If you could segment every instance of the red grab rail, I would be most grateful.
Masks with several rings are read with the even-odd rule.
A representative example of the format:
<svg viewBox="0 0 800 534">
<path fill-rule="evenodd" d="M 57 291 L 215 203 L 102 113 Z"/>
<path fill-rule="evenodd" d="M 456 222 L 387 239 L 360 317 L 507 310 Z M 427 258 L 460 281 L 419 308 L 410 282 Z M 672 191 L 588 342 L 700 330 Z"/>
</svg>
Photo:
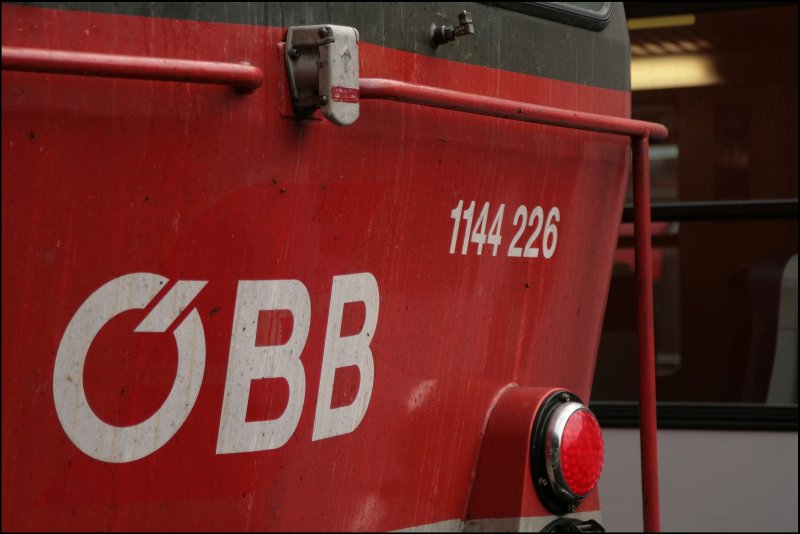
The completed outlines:
<svg viewBox="0 0 800 534">
<path fill-rule="evenodd" d="M 10 47 L 2 46 L 2 68 L 8 70 L 138 79 L 231 85 L 241 91 L 250 92 L 263 84 L 264 75 L 261 69 L 252 65 L 218 62 L 120 55 Z"/>
<path fill-rule="evenodd" d="M 667 128 L 659 124 L 623 118 L 567 110 L 383 79 L 361 78 L 360 83 L 360 98 L 390 100 L 513 120 L 612 134 L 629 136 L 632 142 L 634 193 L 634 221 L 637 292 L 637 320 L 640 396 L 640 428 L 644 530 L 658 533 L 660 527 L 657 458 L 655 368 L 650 210 L 649 140 L 664 140 L 668 134 Z"/>
<path fill-rule="evenodd" d="M 651 242 L 651 226 L 649 141 L 647 137 L 632 138 L 633 152 L 634 221 L 636 286 L 637 302 L 637 330 L 639 363 L 640 433 L 644 530 L 650 532 L 660 532 L 657 448 L 656 392 L 654 338 L 652 253 Z"/>
<path fill-rule="evenodd" d="M 573 111 L 383 79 L 361 78 L 360 82 L 360 98 L 389 100 L 507 119 L 626 136 L 632 138 L 634 185 L 635 241 L 637 292 L 637 326 L 638 334 L 643 503 L 645 531 L 660 530 L 657 461 L 654 332 L 652 302 L 652 260 L 650 230 L 649 139 L 661 140 L 667 137 L 669 131 L 663 125 L 631 119 Z M 2 47 L 2 68 L 10 70 L 140 79 L 233 85 L 239 91 L 251 91 L 263 85 L 264 75 L 260 68 L 249 65 L 216 62 L 47 50 L 10 47 Z"/>
<path fill-rule="evenodd" d="M 624 135 L 632 137 L 646 137 L 656 140 L 664 140 L 668 134 L 667 128 L 659 124 L 617 117 L 568 110 L 521 102 L 466 93 L 385 79 L 360 78 L 360 98 L 390 100 L 432 107 L 526 122 L 530 122 L 605 133 Z"/>
</svg>

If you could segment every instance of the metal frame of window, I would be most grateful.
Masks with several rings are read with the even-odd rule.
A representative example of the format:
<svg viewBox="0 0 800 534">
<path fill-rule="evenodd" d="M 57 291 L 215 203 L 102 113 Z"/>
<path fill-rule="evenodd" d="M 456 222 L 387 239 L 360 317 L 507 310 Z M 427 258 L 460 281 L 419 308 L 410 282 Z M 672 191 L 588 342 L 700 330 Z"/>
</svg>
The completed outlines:
<svg viewBox="0 0 800 534">
<path fill-rule="evenodd" d="M 798 431 L 798 405 L 783 406 L 764 404 L 738 403 L 657 402 L 657 424 L 660 429 L 750 430 L 773 431 Z M 735 221 L 789 219 L 798 217 L 798 199 L 788 199 L 655 203 L 651 205 L 651 220 L 664 222 L 673 221 Z M 637 402 L 621 401 L 596 401 L 589 405 L 604 428 L 639 428 L 638 406 Z M 633 206 L 626 205 L 623 211 L 622 222 L 634 222 Z M 653 236 L 654 243 L 660 236 Z"/>
<path fill-rule="evenodd" d="M 798 431 L 798 407 L 745 403 L 702 403 L 680 402 L 659 402 L 657 406 L 657 424 L 659 429 L 735 430 L 744 431 Z M 596 416 L 604 428 L 639 428 L 638 404 L 634 402 L 597 401 L 590 404 L 590 408 Z"/>
<path fill-rule="evenodd" d="M 651 207 L 651 220 L 656 222 L 681 221 L 756 220 L 798 218 L 798 199 L 766 199 L 759 200 L 691 202 L 653 203 Z M 632 205 L 626 205 L 623 211 L 622 222 L 634 222 L 633 209 Z"/>
<path fill-rule="evenodd" d="M 595 31 L 601 31 L 608 25 L 612 17 L 614 9 L 614 2 L 604 2 L 601 10 L 594 10 L 578 6 L 574 3 L 560 2 L 484 2 L 484 4 L 490 5 L 565 24 Z"/>
</svg>

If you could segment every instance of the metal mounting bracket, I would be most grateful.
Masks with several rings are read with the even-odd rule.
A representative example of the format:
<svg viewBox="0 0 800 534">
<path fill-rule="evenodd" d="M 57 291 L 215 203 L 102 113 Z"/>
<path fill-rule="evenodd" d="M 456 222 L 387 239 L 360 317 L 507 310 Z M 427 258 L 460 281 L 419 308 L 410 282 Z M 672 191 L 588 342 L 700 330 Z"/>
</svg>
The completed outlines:
<svg viewBox="0 0 800 534">
<path fill-rule="evenodd" d="M 319 108 L 324 116 L 336 125 L 345 126 L 353 124 L 359 117 L 359 82 L 358 31 L 351 27 L 326 24 L 322 25 L 289 27 L 286 39 L 285 59 L 292 96 L 296 112 L 301 115 L 309 115 Z"/>
</svg>

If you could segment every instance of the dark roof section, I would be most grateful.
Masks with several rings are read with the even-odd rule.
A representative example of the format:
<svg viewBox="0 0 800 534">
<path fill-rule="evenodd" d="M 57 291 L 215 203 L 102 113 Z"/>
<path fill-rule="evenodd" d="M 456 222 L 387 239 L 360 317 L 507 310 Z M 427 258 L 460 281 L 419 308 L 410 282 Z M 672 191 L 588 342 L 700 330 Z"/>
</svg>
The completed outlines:
<svg viewBox="0 0 800 534">
<path fill-rule="evenodd" d="M 628 33 L 621 2 L 614 6 L 610 22 L 602 31 L 593 31 L 482 3 L 444 2 L 199 2 L 12 2 L 32 7 L 197 21 L 286 28 L 291 26 L 327 23 L 357 27 L 362 41 L 390 48 L 453 61 L 609 89 L 630 91 L 630 57 Z M 459 38 L 455 42 L 434 48 L 431 43 L 431 25 L 458 25 L 457 16 L 463 10 L 471 11 L 476 34 Z"/>
</svg>

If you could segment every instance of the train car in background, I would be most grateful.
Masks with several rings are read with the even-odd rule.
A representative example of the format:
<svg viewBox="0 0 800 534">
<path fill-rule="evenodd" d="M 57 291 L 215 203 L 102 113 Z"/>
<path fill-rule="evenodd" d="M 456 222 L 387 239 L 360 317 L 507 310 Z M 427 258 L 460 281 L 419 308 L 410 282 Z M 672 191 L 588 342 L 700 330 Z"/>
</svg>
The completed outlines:
<svg viewBox="0 0 800 534">
<path fill-rule="evenodd" d="M 2 522 L 3 530 L 601 530 L 601 506 L 595 487 L 603 465 L 601 428 L 587 408 L 631 159 L 641 175 L 648 166 L 639 149 L 665 129 L 630 119 L 630 51 L 624 11 L 620 3 L 8 3 L 3 3 L 2 180 Z"/>
<path fill-rule="evenodd" d="M 783 2 L 625 3 L 631 42 L 632 117 L 668 125 L 669 137 L 650 149 L 651 166 L 654 322 L 657 378 L 660 506 L 663 530 L 678 532 L 798 532 L 797 345 L 797 101 L 797 4 Z M 641 512 L 630 504 L 639 500 L 637 467 L 629 461 L 638 449 L 635 364 L 637 340 L 634 306 L 633 240 L 625 228 L 634 218 L 626 206 L 614 265 L 592 389 L 592 408 L 603 428 L 607 454 L 599 489 L 605 526 L 618 532 L 641 529 Z"/>
</svg>

